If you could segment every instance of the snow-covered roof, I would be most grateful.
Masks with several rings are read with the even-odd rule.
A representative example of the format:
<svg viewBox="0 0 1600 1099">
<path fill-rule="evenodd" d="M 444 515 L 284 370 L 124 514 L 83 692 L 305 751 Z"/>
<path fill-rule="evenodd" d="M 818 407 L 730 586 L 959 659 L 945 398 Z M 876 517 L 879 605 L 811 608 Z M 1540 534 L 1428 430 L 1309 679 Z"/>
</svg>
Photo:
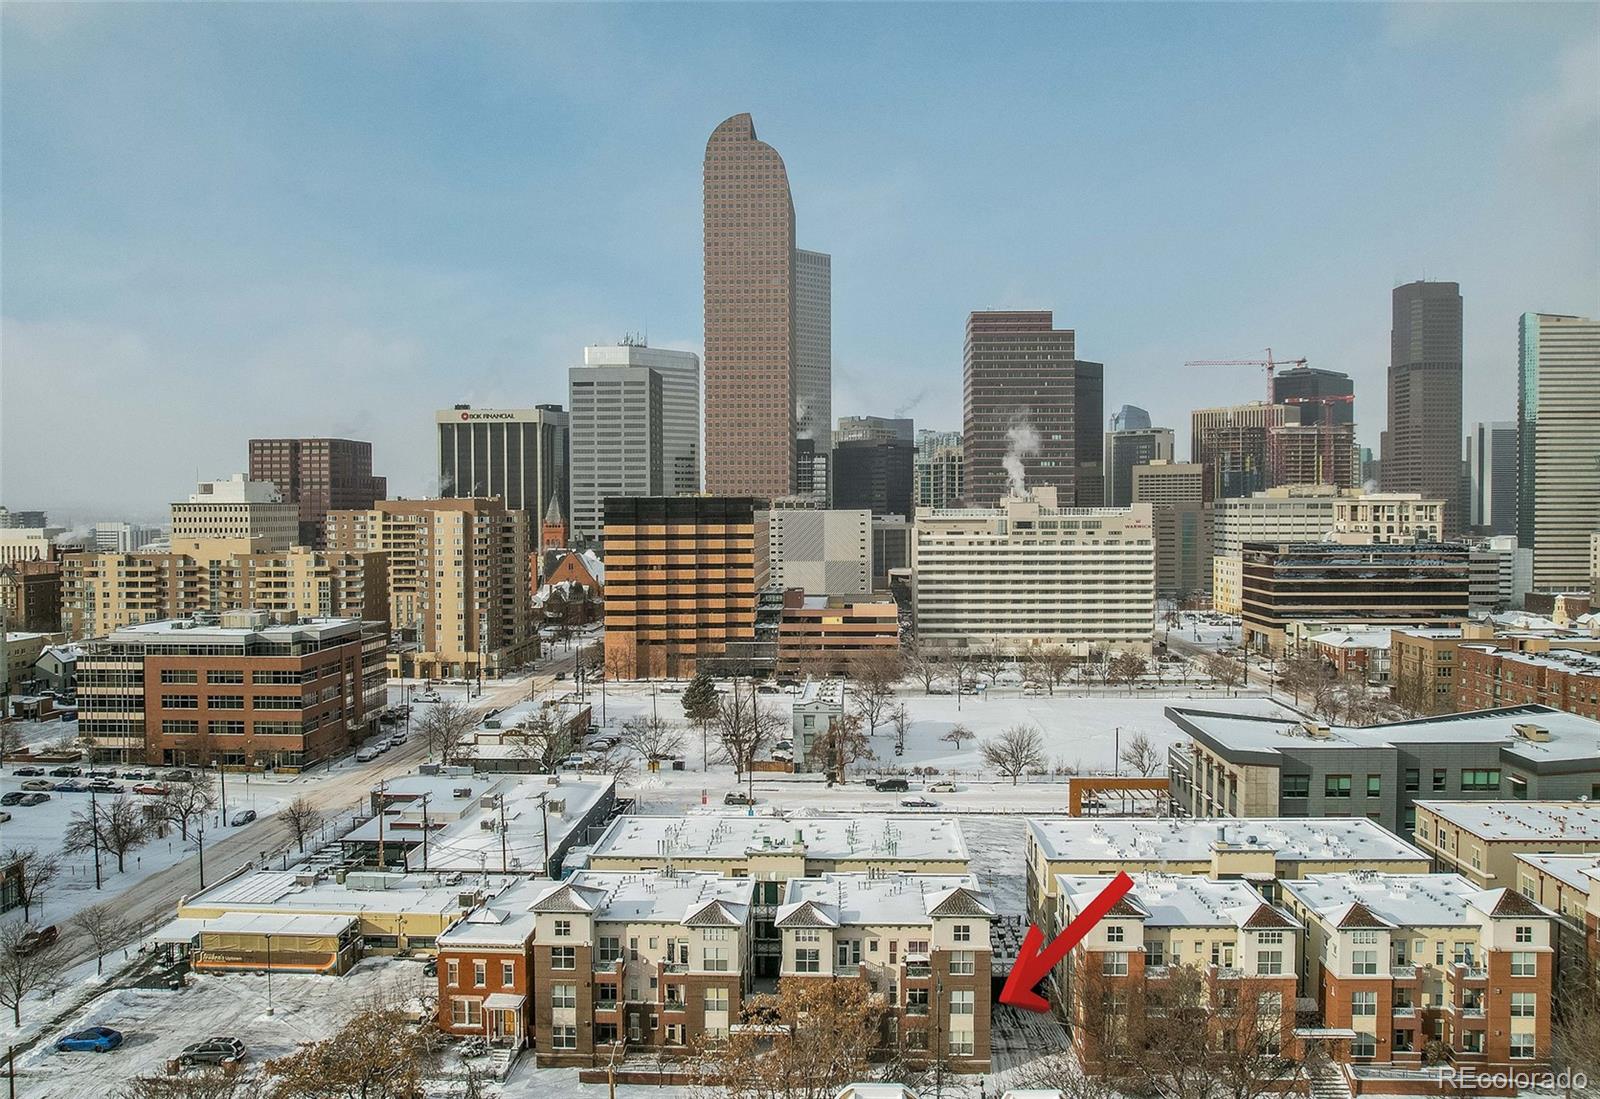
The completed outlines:
<svg viewBox="0 0 1600 1099">
<path fill-rule="evenodd" d="M 558 896 L 581 901 L 599 922 L 662 923 L 689 926 L 742 926 L 747 922 L 754 886 L 752 879 L 727 877 L 713 872 L 605 872 L 584 870 L 576 873 L 564 883 L 551 887 L 535 905 L 541 911 L 562 909 L 546 908 L 546 902 Z"/>
<path fill-rule="evenodd" d="M 1298 927 L 1297 923 L 1275 909 L 1250 885 L 1237 880 L 1217 881 L 1189 874 L 1133 873 L 1134 887 L 1123 900 L 1124 911 L 1111 914 L 1141 917 L 1146 927 Z M 1114 879 L 1105 875 L 1062 875 L 1056 875 L 1057 886 L 1071 912 L 1083 911 Z M 1265 919 L 1261 909 L 1266 908 L 1272 918 Z"/>
<path fill-rule="evenodd" d="M 1588 893 L 1600 883 L 1600 853 L 1560 854 L 1538 853 L 1520 853 L 1515 856 L 1517 860 L 1557 880 L 1570 887 Z"/>
<path fill-rule="evenodd" d="M 357 922 L 357 917 L 350 915 L 338 915 L 271 912 L 231 912 L 207 921 L 200 934 L 226 934 L 335 936 L 344 932 Z"/>
<path fill-rule="evenodd" d="M 1551 913 L 1514 893 L 1510 894 L 1522 903 L 1508 900 L 1504 889 L 1484 890 L 1458 874 L 1392 874 L 1359 872 L 1313 875 L 1307 878 L 1280 882 L 1282 890 L 1329 927 L 1390 926 L 1401 928 L 1470 926 L 1477 923 L 1478 914 L 1517 916 L 1547 916 Z M 1352 919 L 1364 912 L 1375 918 L 1378 924 Z M 1510 905 L 1514 910 L 1501 910 Z"/>
<path fill-rule="evenodd" d="M 1387 629 L 1371 629 L 1367 630 L 1335 630 L 1312 636 L 1309 641 L 1326 647 L 1342 649 L 1389 649 L 1391 641 L 1391 631 Z"/>
<path fill-rule="evenodd" d="M 1515 800 L 1467 802 L 1426 800 L 1415 803 L 1440 819 L 1470 834 L 1491 841 L 1550 842 L 1600 842 L 1600 804 L 1586 802 L 1520 801 Z"/>
<path fill-rule="evenodd" d="M 472 947 L 502 947 L 515 948 L 524 945 L 534 930 L 535 918 L 532 907 L 536 899 L 551 887 L 552 883 L 546 878 L 523 879 L 471 911 L 439 935 L 438 944 L 441 949 Z"/>
<path fill-rule="evenodd" d="M 604 866 L 605 860 L 741 860 L 753 854 L 802 851 L 809 860 L 871 859 L 880 862 L 968 861 L 969 855 L 960 827 L 953 818 L 912 814 L 851 817 L 768 817 L 715 813 L 675 816 L 619 815 L 595 844 L 590 864 Z"/>
<path fill-rule="evenodd" d="M 928 926 L 934 918 L 994 919 L 996 911 L 992 900 L 973 875 L 911 874 L 859 873 L 824 874 L 818 877 L 791 879 L 786 886 L 784 901 L 777 914 L 777 927 L 868 925 Z"/>
<path fill-rule="evenodd" d="M 389 913 L 432 915 L 460 912 L 462 890 L 475 887 L 480 881 L 474 876 L 471 885 L 448 883 L 441 874 L 387 875 L 386 888 L 359 888 L 340 883 L 331 876 L 319 874 L 315 880 L 301 883 L 299 871 L 257 870 L 223 882 L 188 899 L 180 909 L 180 915 L 193 916 L 200 910 L 218 909 L 231 912 Z M 356 876 L 358 884 L 376 876 Z"/>
<path fill-rule="evenodd" d="M 1354 864 L 1401 861 L 1430 862 L 1428 855 L 1367 818 L 1258 818 L 1239 820 L 1045 817 L 1028 819 L 1028 831 L 1046 859 L 1053 862 L 1101 862 L 1113 860 L 1146 863 L 1209 863 L 1217 846 L 1275 852 L 1279 863 L 1348 861 Z"/>
</svg>

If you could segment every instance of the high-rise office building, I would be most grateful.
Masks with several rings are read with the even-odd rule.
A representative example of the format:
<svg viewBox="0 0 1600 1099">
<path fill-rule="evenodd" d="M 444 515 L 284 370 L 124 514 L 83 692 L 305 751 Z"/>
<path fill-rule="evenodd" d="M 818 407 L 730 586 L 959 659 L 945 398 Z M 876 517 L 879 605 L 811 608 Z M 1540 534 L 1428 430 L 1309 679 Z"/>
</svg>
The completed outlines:
<svg viewBox="0 0 1600 1099">
<path fill-rule="evenodd" d="M 1191 461 L 1205 465 L 1207 500 L 1243 497 L 1271 486 L 1270 438 L 1272 429 L 1298 423 L 1298 411 L 1290 406 L 1252 402 L 1241 405 L 1193 410 L 1191 414 Z"/>
<path fill-rule="evenodd" d="M 1073 367 L 1074 384 L 1075 482 L 1074 503 L 1080 507 L 1100 507 L 1105 501 L 1104 453 L 1102 440 L 1104 364 L 1075 360 Z"/>
<path fill-rule="evenodd" d="M 964 346 L 963 431 L 967 499 L 988 508 L 1004 497 L 1037 485 L 1055 487 L 1060 499 L 1072 502 L 1076 497 L 1075 475 L 1079 443 L 1076 424 L 1075 333 L 1070 329 L 1055 329 L 1050 310 L 986 311 L 969 313 Z"/>
<path fill-rule="evenodd" d="M 1588 556 L 1591 535 L 1600 529 L 1600 321 L 1574 316 L 1528 313 L 1519 319 L 1518 462 L 1518 546 L 1532 551 L 1535 590 L 1586 589 L 1590 581 Z"/>
<path fill-rule="evenodd" d="M 1300 423 L 1304 425 L 1325 424 L 1353 424 L 1354 383 L 1348 374 L 1336 371 L 1306 367 L 1300 367 L 1278 372 L 1273 379 L 1273 404 L 1300 405 Z"/>
<path fill-rule="evenodd" d="M 701 480 L 700 444 L 701 424 L 700 408 L 701 400 L 700 358 L 691 352 L 650 347 L 641 341 L 629 339 L 616 345 L 589 346 L 584 349 L 585 367 L 632 366 L 649 367 L 660 375 L 662 392 L 662 459 L 663 493 L 669 495 L 699 492 Z"/>
<path fill-rule="evenodd" d="M 757 139 L 751 115 L 739 113 L 718 125 L 707 142 L 703 165 L 705 377 L 705 485 L 709 493 L 785 496 L 795 489 L 797 288 L 794 209 L 783 160 L 775 149 Z"/>
<path fill-rule="evenodd" d="M 1388 374 L 1388 416 L 1382 456 L 1382 485 L 1386 491 L 1413 492 L 1447 501 L 1446 536 L 1462 529 L 1464 522 L 1460 505 L 1460 441 L 1462 434 L 1462 300 L 1457 283 L 1417 281 L 1394 288 L 1392 297 L 1391 359 Z"/>
<path fill-rule="evenodd" d="M 901 440 L 856 440 L 837 444 L 833 450 L 832 496 L 835 506 L 842 509 L 866 508 L 876 515 L 895 514 L 910 516 L 913 507 L 915 449 L 911 443 Z"/>
<path fill-rule="evenodd" d="M 185 502 L 174 502 L 171 506 L 172 540 L 260 539 L 259 549 L 284 549 L 296 543 L 299 536 L 299 506 L 285 500 L 275 484 L 245 479 L 244 474 L 235 474 L 230 479 L 201 482 Z"/>
<path fill-rule="evenodd" d="M 136 551 L 163 537 L 163 532 L 157 528 L 122 522 L 104 522 L 93 524 L 91 542 L 94 549 L 103 552 L 116 552 L 127 553 Z M 303 543 L 305 531 L 302 523 L 302 539 Z"/>
<path fill-rule="evenodd" d="M 597 540 L 603 535 L 605 499 L 614 496 L 663 496 L 663 387 L 661 374 L 646 365 L 587 365 L 569 370 L 571 528 L 582 539 Z"/>
<path fill-rule="evenodd" d="M 813 440 L 813 455 L 828 452 L 832 424 L 831 375 L 831 257 L 825 253 L 795 249 L 795 367 L 796 385 L 795 427 L 797 438 Z"/>
<path fill-rule="evenodd" d="M 895 418 L 867 415 L 839 417 L 837 429 L 833 433 L 834 445 L 847 442 L 897 441 L 914 444 L 915 438 L 914 420 L 910 418 Z"/>
<path fill-rule="evenodd" d="M 1477 533 L 1492 535 L 1513 535 L 1517 528 L 1517 424 L 1513 420 L 1472 423 L 1466 438 L 1466 458 L 1469 480 L 1467 524 Z"/>
<path fill-rule="evenodd" d="M 1152 425 L 1149 413 L 1145 409 L 1135 406 L 1125 404 L 1110 418 L 1109 431 L 1114 432 L 1144 430 L 1149 429 Z"/>
<path fill-rule="evenodd" d="M 530 409 L 476 409 L 464 404 L 436 413 L 440 498 L 469 499 L 499 498 L 507 510 L 528 512 L 532 531 L 540 530 L 544 508 L 555 497 L 568 515 L 571 511 L 568 470 L 569 416 L 559 404 L 542 404 Z"/>
<path fill-rule="evenodd" d="M 1157 595 L 1181 600 L 1210 590 L 1212 579 L 1212 529 L 1210 505 L 1205 502 L 1205 468 L 1197 463 L 1154 462 L 1136 465 L 1132 471 L 1133 503 L 1151 505 L 1156 589 Z"/>
<path fill-rule="evenodd" d="M 1174 457 L 1174 432 L 1168 428 L 1145 428 L 1115 429 L 1105 435 L 1105 479 L 1107 486 L 1107 506 L 1124 507 L 1133 502 L 1132 487 L 1132 471 L 1134 466 L 1159 461 L 1171 461 Z M 1121 413 L 1111 421 L 1117 423 Z"/>
<path fill-rule="evenodd" d="M 916 494 L 915 504 L 918 508 L 955 506 L 964 497 L 964 452 L 960 433 L 925 430 L 917 431 L 917 447 L 915 459 Z"/>
<path fill-rule="evenodd" d="M 249 480 L 270 482 L 277 487 L 284 501 L 299 505 L 299 543 L 321 548 L 325 543 L 324 520 L 328 510 L 366 508 L 387 495 L 386 479 L 372 475 L 372 450 L 370 442 L 333 438 L 262 438 L 248 440 Z M 101 549 L 136 550 L 139 546 L 109 547 L 102 545 Z"/>
</svg>

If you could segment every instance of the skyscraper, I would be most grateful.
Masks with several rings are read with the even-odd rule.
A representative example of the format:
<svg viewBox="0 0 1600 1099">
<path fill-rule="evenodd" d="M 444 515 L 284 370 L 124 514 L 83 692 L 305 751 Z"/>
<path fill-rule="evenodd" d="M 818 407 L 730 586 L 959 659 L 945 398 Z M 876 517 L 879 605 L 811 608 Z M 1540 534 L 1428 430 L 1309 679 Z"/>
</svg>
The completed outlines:
<svg viewBox="0 0 1600 1099">
<path fill-rule="evenodd" d="M 1140 429 L 1113 430 L 1105 435 L 1105 463 L 1108 506 L 1125 507 L 1133 502 L 1132 473 L 1134 466 L 1159 461 L 1171 461 L 1174 457 L 1174 431 L 1169 428 L 1146 428 Z M 1119 422 L 1120 413 L 1111 422 Z M 1120 422 L 1130 422 L 1124 418 Z"/>
<path fill-rule="evenodd" d="M 1385 491 L 1419 492 L 1425 497 L 1446 500 L 1446 537 L 1463 528 L 1460 488 L 1460 440 L 1462 436 L 1462 300 L 1457 283 L 1417 281 L 1394 288 L 1392 298 L 1391 360 L 1388 373 L 1388 416 L 1381 471 Z"/>
<path fill-rule="evenodd" d="M 593 346 L 584 348 L 584 367 L 630 366 L 650 368 L 660 375 L 662 392 L 662 419 L 661 436 L 663 485 L 660 494 L 671 495 L 698 492 L 700 486 L 700 359 L 691 352 L 651 347 L 633 340 L 624 340 L 621 344 Z"/>
<path fill-rule="evenodd" d="M 1467 523 L 1478 532 L 1491 535 L 1515 534 L 1517 526 L 1517 425 L 1513 420 L 1473 423 L 1466 437 L 1466 457 L 1469 473 L 1469 493 Z"/>
<path fill-rule="evenodd" d="M 914 463 L 916 450 L 908 440 L 855 440 L 838 443 L 833 452 L 833 503 L 840 509 L 868 509 L 875 515 L 894 514 L 910 516 L 915 493 Z"/>
<path fill-rule="evenodd" d="M 914 421 L 910 418 L 893 418 L 866 415 L 839 417 L 837 430 L 833 434 L 834 445 L 847 442 L 900 441 L 910 443 L 914 442 L 915 434 Z"/>
<path fill-rule="evenodd" d="M 1572 316 L 1526 313 L 1519 322 L 1518 450 L 1518 548 L 1532 550 L 1534 588 L 1543 590 L 1587 589 L 1590 580 L 1589 550 L 1591 534 L 1600 530 L 1600 321 Z"/>
<path fill-rule="evenodd" d="M 783 160 L 776 150 L 757 139 L 750 114 L 738 114 L 719 124 L 708 140 L 703 164 L 706 490 L 715 494 L 784 496 L 795 489 L 797 291 L 794 210 Z"/>
<path fill-rule="evenodd" d="M 1135 406 L 1125 404 L 1111 417 L 1109 429 L 1112 432 L 1143 430 L 1149 429 L 1152 425 L 1149 414 L 1145 409 Z"/>
<path fill-rule="evenodd" d="M 967 499 L 977 506 L 990 507 L 1013 490 L 1040 485 L 1055 486 L 1062 501 L 1074 501 L 1078 440 L 1076 425 L 1075 332 L 1055 329 L 1051 310 L 973 312 L 968 316 L 964 349 L 963 434 Z"/>
<path fill-rule="evenodd" d="M 1305 425 L 1333 424 L 1338 425 L 1353 425 L 1353 382 L 1348 374 L 1336 371 L 1306 367 L 1299 367 L 1278 372 L 1273 379 L 1273 403 L 1300 406 L 1300 424 Z"/>
<path fill-rule="evenodd" d="M 831 257 L 824 253 L 795 249 L 796 296 L 795 301 L 796 409 L 795 416 L 797 437 L 814 441 L 813 453 L 825 454 L 830 447 L 830 434 L 832 426 L 831 379 Z"/>
<path fill-rule="evenodd" d="M 299 543 L 319 547 L 325 546 L 324 518 L 329 510 L 368 508 L 386 496 L 386 478 L 372 476 L 372 450 L 370 442 L 333 438 L 265 438 L 248 440 L 249 480 L 270 482 L 277 487 L 284 501 L 299 505 Z M 125 551 L 140 548 L 128 545 Z"/>
<path fill-rule="evenodd" d="M 499 498 L 507 511 L 527 511 L 531 531 L 540 529 L 544 507 L 555 497 L 570 515 L 568 468 L 568 415 L 559 404 L 543 404 L 531 409 L 476 409 L 464 404 L 436 413 L 439 465 L 439 497 L 444 498 Z"/>
<path fill-rule="evenodd" d="M 569 370 L 571 517 L 573 530 L 581 539 L 592 540 L 603 536 L 605 499 L 614 496 L 663 496 L 663 376 L 647 365 L 592 365 L 586 353 L 586 365 Z"/>
<path fill-rule="evenodd" d="M 1192 410 L 1191 415 L 1191 460 L 1206 466 L 1206 498 L 1210 500 L 1248 496 L 1269 487 L 1272 464 L 1269 459 L 1271 431 L 1286 424 L 1298 424 L 1298 412 L 1291 406 L 1253 402 L 1241 405 Z"/>
<path fill-rule="evenodd" d="M 915 459 L 916 495 L 915 504 L 917 508 L 955 507 L 964 495 L 964 456 L 960 433 L 921 429 L 916 432 L 916 454 Z"/>
<path fill-rule="evenodd" d="M 1079 507 L 1098 507 L 1103 505 L 1105 493 L 1104 458 L 1102 440 L 1104 373 L 1103 364 L 1078 360 L 1073 363 L 1074 391 L 1073 409 L 1075 442 L 1074 504 Z"/>
</svg>

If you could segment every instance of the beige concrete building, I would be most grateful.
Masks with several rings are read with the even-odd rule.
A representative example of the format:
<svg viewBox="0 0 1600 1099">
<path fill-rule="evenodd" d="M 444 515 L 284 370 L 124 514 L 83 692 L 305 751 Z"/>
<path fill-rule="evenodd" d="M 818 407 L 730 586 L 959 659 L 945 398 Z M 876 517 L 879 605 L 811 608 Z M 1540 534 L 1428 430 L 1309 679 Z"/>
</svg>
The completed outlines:
<svg viewBox="0 0 1600 1099">
<path fill-rule="evenodd" d="M 1156 592 L 1163 597 L 1184 599 L 1208 592 L 1212 579 L 1212 522 L 1210 505 L 1204 503 L 1205 487 L 1204 467 L 1197 463 L 1176 463 L 1157 460 L 1132 467 L 1132 502 L 1151 504 L 1154 535 Z"/>
<path fill-rule="evenodd" d="M 381 500 L 370 510 L 329 512 L 327 541 L 331 550 L 385 554 L 391 626 L 410 633 L 418 648 L 400 655 L 398 673 L 422 676 L 457 677 L 500 673 L 529 661 L 537 654 L 538 640 L 531 614 L 528 577 L 531 543 L 528 512 L 507 510 L 498 499 Z"/>
<path fill-rule="evenodd" d="M 287 548 L 299 541 L 299 505 L 286 500 L 276 487 L 268 482 L 248 481 L 243 473 L 224 480 L 201 482 L 186 501 L 171 504 L 172 541 L 231 539 L 260 539 L 261 548 L 270 550 Z"/>
<path fill-rule="evenodd" d="M 1588 802 L 1484 801 L 1477 802 L 1425 801 L 1417 802 L 1416 845 L 1432 857 L 1438 869 L 1459 873 L 1485 888 L 1519 887 L 1518 855 L 1531 854 L 1580 854 L 1600 851 L 1600 806 Z"/>
<path fill-rule="evenodd" d="M 1149 651 L 1153 632 L 1155 585 L 1154 537 L 1151 506 L 1143 503 L 1124 508 L 1057 508 L 1054 488 L 1043 486 L 1024 498 L 1007 497 L 995 508 L 935 509 L 916 516 L 913 566 L 917 637 L 922 644 L 941 649 L 993 643 L 1019 649 L 1034 645 L 1061 645 L 1081 654 L 1098 645 L 1129 651 Z"/>
<path fill-rule="evenodd" d="M 269 552 L 262 548 L 265 537 L 180 542 L 171 552 L 69 554 L 63 560 L 62 597 L 63 628 L 71 638 L 100 636 L 127 625 L 251 607 L 274 612 L 292 611 L 301 618 L 354 618 L 381 623 L 389 618 L 385 561 L 382 553 L 361 551 L 318 551 L 302 545 Z"/>
<path fill-rule="evenodd" d="M 1535 591 L 1581 591 L 1593 577 L 1591 540 L 1600 527 L 1600 395 L 1600 321 L 1583 317 L 1525 313 L 1519 320 L 1518 423 L 1519 452 L 1518 547 L 1532 550 L 1532 583 Z"/>
</svg>

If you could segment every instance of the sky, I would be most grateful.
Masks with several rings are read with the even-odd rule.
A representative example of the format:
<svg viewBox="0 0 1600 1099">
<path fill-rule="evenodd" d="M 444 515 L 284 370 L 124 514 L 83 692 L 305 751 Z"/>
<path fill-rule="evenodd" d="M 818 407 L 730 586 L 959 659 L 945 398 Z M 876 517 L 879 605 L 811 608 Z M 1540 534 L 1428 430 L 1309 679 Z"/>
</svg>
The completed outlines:
<svg viewBox="0 0 1600 1099">
<path fill-rule="evenodd" d="M 1182 367 L 1195 358 L 1301 357 L 1356 378 L 1358 434 L 1374 446 L 1383 421 L 1391 287 L 1420 277 L 1460 282 L 1465 305 L 1465 420 L 1514 418 L 1516 318 L 1526 310 L 1594 315 L 1600 308 L 1600 4 L 825 4 L 821 5 L 37 4 L 6 2 L 0 18 L 0 500 L 66 522 L 158 518 L 198 480 L 245 469 L 248 437 L 341 435 L 370 440 L 393 495 L 434 492 L 433 411 L 458 402 L 510 408 L 566 400 L 566 374 L 585 346 L 642 331 L 654 346 L 701 350 L 700 171 L 705 139 L 720 120 L 745 110 L 788 165 L 800 246 L 833 254 L 834 414 L 912 415 L 920 427 L 959 429 L 963 323 L 973 308 L 1047 308 L 1076 333 L 1079 357 L 1106 363 L 1105 412 L 1137 403 L 1186 441 L 1189 409 L 1264 396 L 1260 370 Z"/>
</svg>

